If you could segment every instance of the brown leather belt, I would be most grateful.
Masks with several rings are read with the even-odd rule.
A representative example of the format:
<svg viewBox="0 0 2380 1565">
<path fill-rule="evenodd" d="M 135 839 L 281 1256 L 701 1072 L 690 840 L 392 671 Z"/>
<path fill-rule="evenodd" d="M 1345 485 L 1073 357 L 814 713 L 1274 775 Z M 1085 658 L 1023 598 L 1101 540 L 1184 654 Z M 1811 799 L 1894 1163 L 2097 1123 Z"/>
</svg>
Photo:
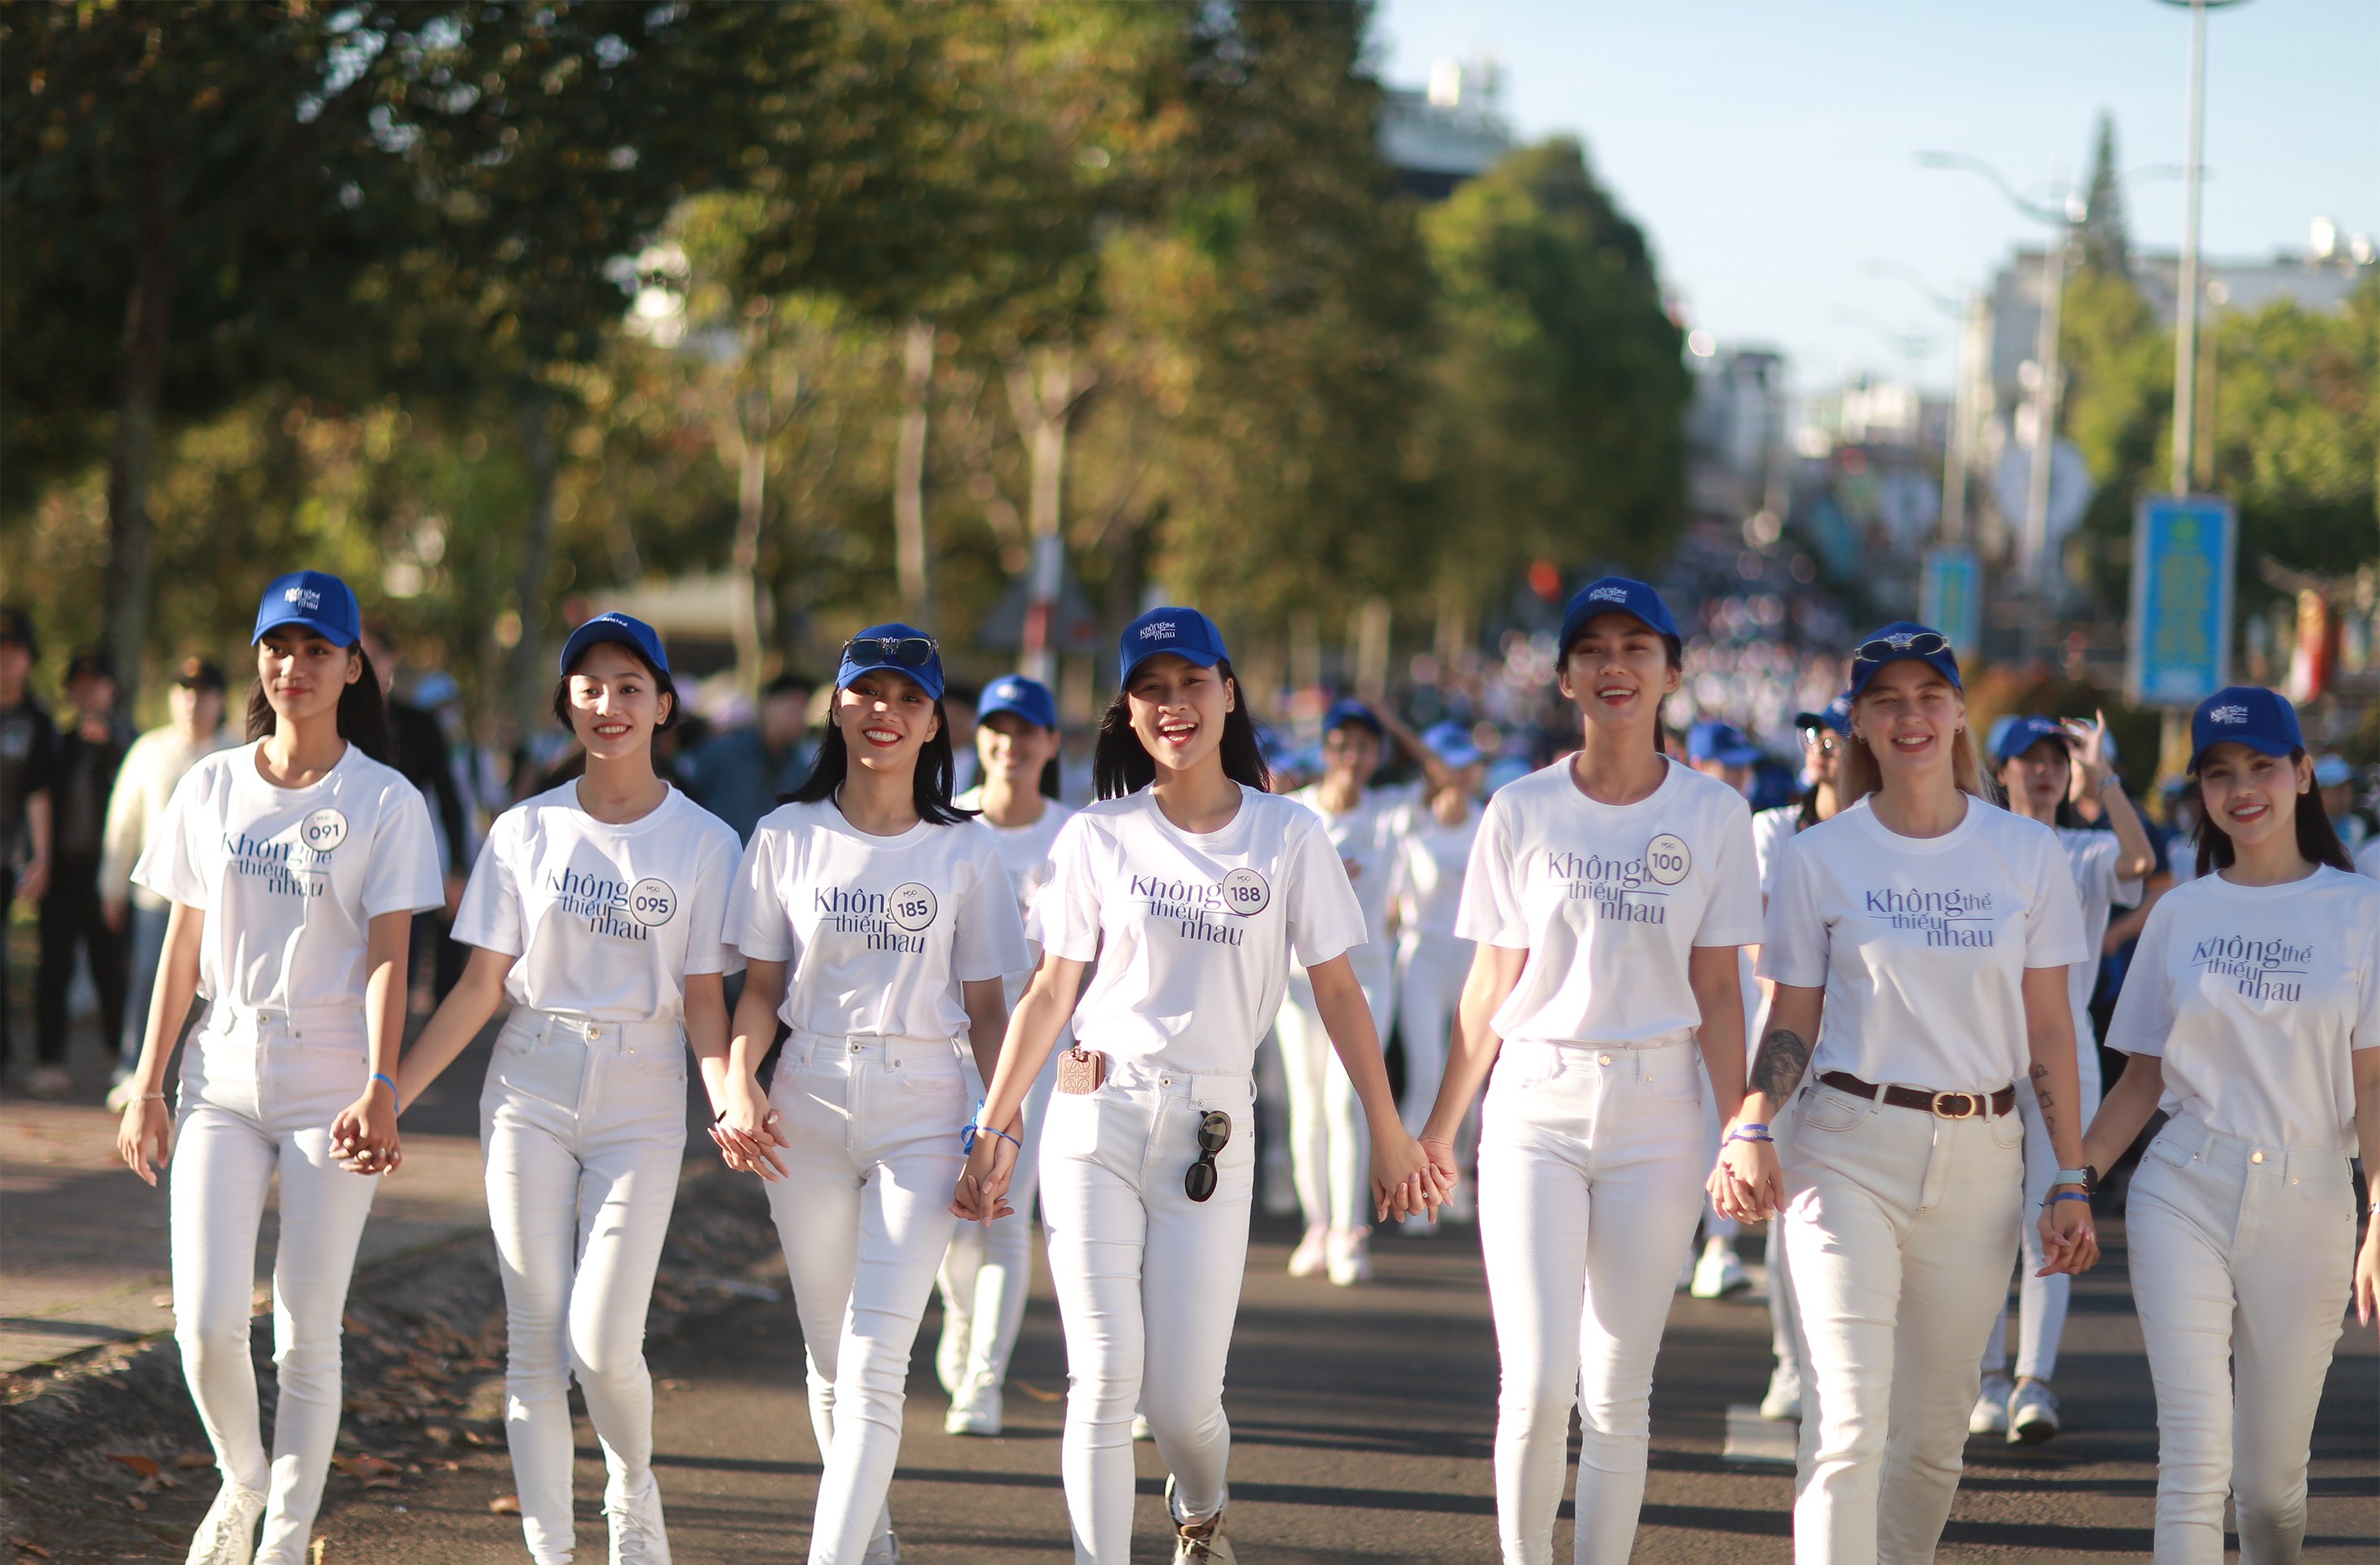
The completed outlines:
<svg viewBox="0 0 2380 1565">
<path fill-rule="evenodd" d="M 2017 1095 L 2012 1084 L 1988 1095 L 1956 1091 L 1934 1092 L 1902 1086 L 1872 1084 L 1842 1071 L 1823 1072 L 1817 1078 L 1823 1085 L 1854 1097 L 1875 1101 L 1879 1096 L 1885 1104 L 1926 1111 L 1944 1119 L 1961 1119 L 2004 1116 L 2013 1110 Z"/>
</svg>

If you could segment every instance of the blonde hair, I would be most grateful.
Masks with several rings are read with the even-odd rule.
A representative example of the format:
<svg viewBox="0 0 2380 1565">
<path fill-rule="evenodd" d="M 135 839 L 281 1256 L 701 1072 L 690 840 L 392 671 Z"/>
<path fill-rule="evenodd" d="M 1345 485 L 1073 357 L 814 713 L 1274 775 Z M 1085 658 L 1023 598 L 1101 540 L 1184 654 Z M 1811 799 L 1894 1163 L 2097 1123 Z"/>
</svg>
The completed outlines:
<svg viewBox="0 0 2380 1565">
<path fill-rule="evenodd" d="M 1873 752 L 1854 728 L 1839 760 L 1836 785 L 1839 813 L 1882 787 L 1882 773 Z M 1953 783 L 1960 791 L 1989 804 L 2000 804 L 1998 790 L 1983 768 L 1977 746 L 1977 735 L 1962 723 L 1960 741 L 1953 745 L 1951 756 Z M 1852 710 L 1856 714 L 1865 692 L 1852 702 Z M 1964 691 L 1960 692 L 1963 711 Z"/>
</svg>

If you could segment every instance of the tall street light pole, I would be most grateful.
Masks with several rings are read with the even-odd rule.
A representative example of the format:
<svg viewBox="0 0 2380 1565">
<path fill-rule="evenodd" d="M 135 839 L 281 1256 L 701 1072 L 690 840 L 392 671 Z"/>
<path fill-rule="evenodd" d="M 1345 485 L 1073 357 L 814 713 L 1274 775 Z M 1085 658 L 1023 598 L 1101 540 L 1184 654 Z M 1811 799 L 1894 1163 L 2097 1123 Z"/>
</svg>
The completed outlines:
<svg viewBox="0 0 2380 1565">
<path fill-rule="evenodd" d="M 2184 229 L 2177 279 L 2177 344 L 2170 490 L 2176 496 L 2189 494 L 2196 416 L 2196 368 L 2199 302 L 2199 257 L 2206 11 L 2243 2 L 2240 0 L 2161 0 L 2167 5 L 2186 6 L 2191 14 L 2191 42 L 2188 91 Z"/>
</svg>

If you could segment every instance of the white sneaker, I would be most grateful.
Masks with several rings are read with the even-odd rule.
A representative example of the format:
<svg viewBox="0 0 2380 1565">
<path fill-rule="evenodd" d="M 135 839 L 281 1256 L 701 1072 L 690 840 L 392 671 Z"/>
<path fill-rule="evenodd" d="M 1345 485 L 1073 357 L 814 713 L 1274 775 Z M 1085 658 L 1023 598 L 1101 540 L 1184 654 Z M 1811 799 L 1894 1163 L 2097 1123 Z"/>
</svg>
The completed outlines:
<svg viewBox="0 0 2380 1565">
<path fill-rule="evenodd" d="M 1153 1437 L 1148 1421 L 1144 1413 L 1136 1413 L 1131 1424 L 1131 1437 L 1134 1441 L 1138 1442 L 1152 1440 Z"/>
<path fill-rule="evenodd" d="M 1328 1278 L 1332 1284 L 1344 1287 L 1370 1281 L 1375 1274 L 1368 1252 L 1368 1232 L 1363 1229 L 1330 1231 L 1326 1244 Z"/>
<path fill-rule="evenodd" d="M 1175 1532 L 1174 1565 L 1236 1565 L 1236 1556 L 1222 1532 L 1224 1509 L 1201 1522 L 1188 1524 L 1178 1520 L 1174 1500 L 1175 1480 L 1169 1474 L 1164 1491 L 1167 1513 Z"/>
<path fill-rule="evenodd" d="M 1330 1231 L 1326 1225 L 1315 1224 L 1307 1227 L 1300 1243 L 1293 1252 L 1287 1266 L 1288 1274 L 1293 1278 L 1307 1278 L 1321 1272 L 1327 1264 L 1327 1251 Z"/>
<path fill-rule="evenodd" d="M 1979 1397 L 1970 1417 L 1969 1429 L 1971 1435 L 2004 1435 L 2009 1427 L 2009 1404 L 2015 1389 L 2010 1378 L 2005 1373 L 1992 1372 L 1983 1377 Z"/>
<path fill-rule="evenodd" d="M 978 1371 L 953 1400 L 945 1419 L 946 1435 L 992 1438 L 1002 1435 L 1003 1420 L 1003 1396 L 1001 1382 L 988 1371 Z"/>
<path fill-rule="evenodd" d="M 2008 1442 L 2014 1444 L 2038 1444 L 2056 1437 L 2060 1426 L 2058 1399 L 2047 1385 L 2036 1380 L 2025 1380 L 2017 1385 L 2006 1411 Z"/>
<path fill-rule="evenodd" d="M 944 1304 L 941 1332 L 938 1341 L 935 1360 L 937 1377 L 946 1393 L 955 1397 L 966 1381 L 966 1368 L 971 1351 L 972 1325 L 970 1313 L 953 1305 L 946 1297 Z"/>
<path fill-rule="evenodd" d="M 1795 1421 L 1801 1417 L 1802 1389 L 1798 1373 L 1791 1365 L 1780 1363 L 1774 1369 L 1767 1390 L 1759 1405 L 1760 1416 L 1769 1421 Z"/>
<path fill-rule="evenodd" d="M 862 1565 L 901 1565 L 902 1553 L 896 1535 L 888 1530 L 869 1543 L 862 1558 Z"/>
<path fill-rule="evenodd" d="M 256 1529 L 265 1508 L 266 1497 L 258 1491 L 244 1489 L 226 1480 L 193 1535 L 186 1565 L 249 1565 L 253 1553 Z"/>
<path fill-rule="evenodd" d="M 604 1514 L 609 1532 L 608 1565 L 672 1565 L 657 1481 L 649 1475 L 640 1490 L 615 1498 L 607 1495 Z"/>
<path fill-rule="evenodd" d="M 1715 1237 L 1708 1240 L 1694 1270 L 1689 1288 L 1691 1296 L 1706 1299 L 1725 1297 L 1749 1289 L 1750 1281 L 1731 1243 L 1724 1238 Z"/>
</svg>

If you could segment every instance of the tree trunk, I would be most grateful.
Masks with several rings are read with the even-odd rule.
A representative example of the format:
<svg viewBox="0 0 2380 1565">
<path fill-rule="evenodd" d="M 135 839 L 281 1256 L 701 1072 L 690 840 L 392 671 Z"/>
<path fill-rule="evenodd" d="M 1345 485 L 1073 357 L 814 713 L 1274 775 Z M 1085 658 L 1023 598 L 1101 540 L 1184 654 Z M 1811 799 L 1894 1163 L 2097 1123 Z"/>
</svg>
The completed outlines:
<svg viewBox="0 0 2380 1565">
<path fill-rule="evenodd" d="M 765 504 L 767 448 L 773 423 L 770 394 L 764 386 L 756 386 L 736 398 L 741 444 L 738 465 L 738 519 L 731 558 L 731 575 L 737 590 L 730 626 L 735 648 L 737 687 L 748 698 L 757 698 L 759 686 L 760 652 L 757 577 L 757 553 Z"/>
<path fill-rule="evenodd" d="M 113 657 L 119 688 L 119 710 L 129 710 L 138 693 L 151 618 L 152 521 L 146 502 L 178 272 L 168 218 L 154 212 L 136 262 L 134 281 L 128 295 L 121 346 L 123 372 L 106 481 L 110 548 L 104 576 L 103 640 Z"/>
<path fill-rule="evenodd" d="M 1007 366 L 1007 385 L 1013 414 L 1027 450 L 1029 466 L 1027 598 L 1020 667 L 1026 676 L 1054 685 L 1056 667 L 1054 619 L 1063 576 L 1062 480 L 1067 429 L 1078 394 L 1070 349 L 1042 349 L 1038 371 L 1023 360 Z"/>
<path fill-rule="evenodd" d="M 910 321 L 904 334 L 904 378 L 897 444 L 893 512 L 898 581 L 909 622 L 923 626 L 930 624 L 931 587 L 926 531 L 925 490 L 929 423 L 928 401 L 935 356 L 934 331 L 930 322 L 919 317 Z"/>
<path fill-rule="evenodd" d="M 516 589 L 520 634 L 513 654 L 512 680 L 518 744 L 526 755 L 528 739 L 546 718 L 551 683 L 545 673 L 547 607 L 558 458 L 550 421 L 552 399 L 542 388 L 531 387 L 525 393 L 518 413 L 531 481 L 531 495 Z"/>
</svg>

